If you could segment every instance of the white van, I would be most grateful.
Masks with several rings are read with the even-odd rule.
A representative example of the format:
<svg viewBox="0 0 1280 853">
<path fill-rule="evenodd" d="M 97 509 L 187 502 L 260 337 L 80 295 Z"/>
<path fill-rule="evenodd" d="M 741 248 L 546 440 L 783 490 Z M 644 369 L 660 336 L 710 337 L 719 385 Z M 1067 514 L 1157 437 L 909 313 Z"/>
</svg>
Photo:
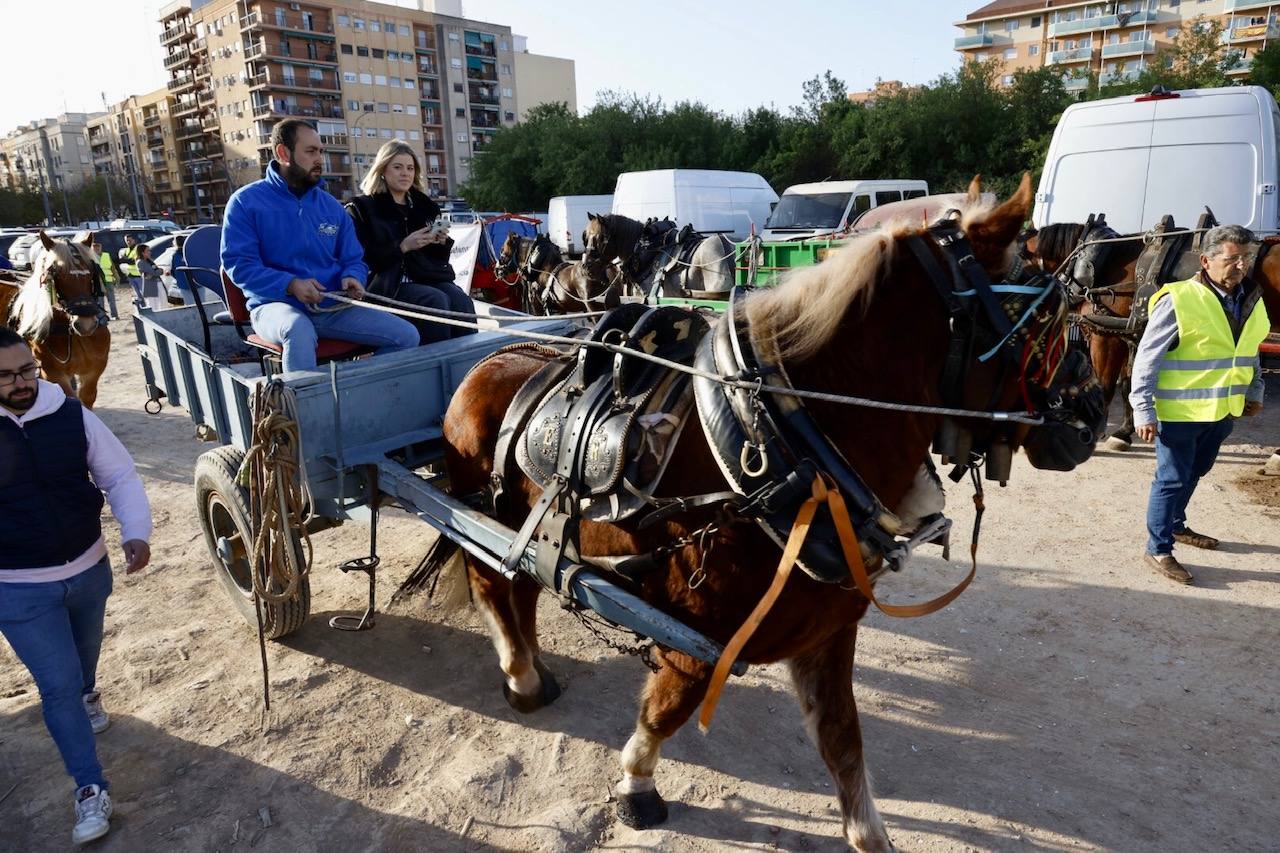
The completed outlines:
<svg viewBox="0 0 1280 853">
<path fill-rule="evenodd" d="M 611 213 L 623 215 L 642 222 L 650 218 L 670 218 L 681 225 L 690 224 L 702 234 L 722 233 L 735 241 L 746 240 L 753 230 L 758 233 L 768 220 L 778 196 L 763 177 L 755 173 L 712 170 L 668 169 L 622 173 L 617 177 Z"/>
<path fill-rule="evenodd" d="M 763 241 L 780 241 L 799 240 L 832 235 L 853 226 L 861 215 L 875 207 L 889 203 L 918 198 L 928 195 L 927 181 L 907 180 L 857 180 L 827 181 L 794 185 L 785 190 L 762 235 Z"/>
<path fill-rule="evenodd" d="M 1033 210 L 1033 224 L 1038 228 L 1051 223 L 1084 222 L 1090 213 L 1105 212 L 1108 224 L 1120 233 L 1136 233 L 1147 230 L 1169 213 L 1180 227 L 1193 227 L 1207 204 L 1219 222 L 1267 231 L 1280 227 L 1277 205 L 1277 135 L 1280 131 L 1280 109 L 1267 89 L 1253 86 L 1163 92 L 1074 104 L 1063 113 L 1052 139 Z"/>
<path fill-rule="evenodd" d="M 552 197 L 549 202 L 546 223 L 546 232 L 551 240 L 566 254 L 577 255 L 582 254 L 581 236 L 588 222 L 588 213 L 600 215 L 612 211 L 613 196 L 605 194 L 599 195 L 578 195 Z"/>
</svg>

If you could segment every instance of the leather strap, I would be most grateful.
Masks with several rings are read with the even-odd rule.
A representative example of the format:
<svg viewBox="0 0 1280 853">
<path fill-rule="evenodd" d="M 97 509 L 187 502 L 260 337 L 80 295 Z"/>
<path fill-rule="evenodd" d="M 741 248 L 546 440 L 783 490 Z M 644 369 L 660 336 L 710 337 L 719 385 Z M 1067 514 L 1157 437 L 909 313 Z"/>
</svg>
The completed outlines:
<svg viewBox="0 0 1280 853">
<path fill-rule="evenodd" d="M 822 473 L 812 481 L 812 494 L 800 507 L 772 583 L 747 619 L 729 641 L 716 664 L 702 707 L 699 719 L 699 730 L 707 731 L 729 673 L 738 656 L 773 607 L 786 584 L 819 505 L 826 504 L 834 520 L 842 549 L 854 583 L 859 592 L 886 615 L 906 618 L 923 616 L 937 611 L 957 598 L 976 577 L 977 521 L 971 546 L 971 569 L 958 585 L 948 592 L 929 601 L 910 605 L 894 605 L 881 602 L 875 595 L 844 500 L 838 489 Z M 975 495 L 980 520 L 982 509 L 979 496 Z"/>
</svg>

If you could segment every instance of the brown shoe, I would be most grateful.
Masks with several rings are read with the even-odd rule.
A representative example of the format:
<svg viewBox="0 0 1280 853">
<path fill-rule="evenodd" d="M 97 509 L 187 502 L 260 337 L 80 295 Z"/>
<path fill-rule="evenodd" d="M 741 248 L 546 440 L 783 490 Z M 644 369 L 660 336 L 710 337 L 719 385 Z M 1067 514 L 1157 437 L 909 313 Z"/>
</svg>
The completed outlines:
<svg viewBox="0 0 1280 853">
<path fill-rule="evenodd" d="M 1190 585 L 1194 580 L 1193 576 L 1171 555 L 1157 555 L 1145 554 L 1144 563 L 1166 577 L 1179 583 Z"/>
<path fill-rule="evenodd" d="M 1210 536 L 1198 533 L 1189 528 L 1185 528 L 1181 531 L 1173 533 L 1173 537 L 1176 542 L 1193 546 L 1198 548 L 1210 550 L 1216 549 L 1219 545 L 1219 540 Z"/>
</svg>

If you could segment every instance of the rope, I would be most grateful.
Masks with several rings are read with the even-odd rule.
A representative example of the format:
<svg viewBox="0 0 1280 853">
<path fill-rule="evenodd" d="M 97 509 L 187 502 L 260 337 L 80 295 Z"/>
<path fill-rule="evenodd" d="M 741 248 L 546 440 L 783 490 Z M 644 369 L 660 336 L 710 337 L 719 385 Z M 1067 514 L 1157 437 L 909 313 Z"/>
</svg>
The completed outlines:
<svg viewBox="0 0 1280 853">
<path fill-rule="evenodd" d="M 237 481 L 248 485 L 252 518 L 257 524 L 253 545 L 251 574 L 255 596 L 264 601 L 277 603 L 295 598 L 300 583 L 309 573 L 312 561 L 312 546 L 306 527 L 312 502 L 299 471 L 300 443 L 296 400 L 291 390 L 278 379 L 261 384 L 254 396 L 253 442 L 238 473 Z M 300 535 L 304 546 L 301 566 L 294 545 L 293 535 Z"/>
<path fill-rule="evenodd" d="M 534 340 L 565 345 L 591 347 L 657 364 L 671 370 L 718 383 L 724 386 L 756 394 L 763 392 L 830 403 L 892 411 L 972 418 L 1002 422 L 1015 422 L 1034 426 L 1043 424 L 1043 418 L 1020 411 L 991 411 L 887 402 L 867 398 L 764 384 L 760 382 L 728 378 L 637 350 L 611 343 L 574 338 L 526 329 L 509 329 L 509 334 Z M 327 292 L 326 298 L 364 308 L 417 319 L 425 319 L 444 325 L 486 331 L 475 318 L 479 315 L 425 308 L 379 296 L 377 300 L 387 305 L 352 299 L 341 293 Z M 471 322 L 454 318 L 459 316 L 472 317 Z M 526 317 L 520 320 L 527 323 L 532 318 Z"/>
</svg>

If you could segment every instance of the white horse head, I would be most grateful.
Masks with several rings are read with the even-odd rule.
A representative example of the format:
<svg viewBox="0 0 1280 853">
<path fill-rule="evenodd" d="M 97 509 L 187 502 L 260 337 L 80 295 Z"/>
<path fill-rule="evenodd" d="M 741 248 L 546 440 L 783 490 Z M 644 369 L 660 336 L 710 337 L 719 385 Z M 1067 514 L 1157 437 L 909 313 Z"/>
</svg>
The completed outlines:
<svg viewBox="0 0 1280 853">
<path fill-rule="evenodd" d="M 44 249 L 35 262 L 32 274 L 22 286 L 10 309 L 10 317 L 16 321 L 18 334 L 32 340 L 42 340 L 48 335 L 55 316 L 55 304 L 60 287 L 63 299 L 75 298 L 83 301 L 82 293 L 92 295 L 92 279 L 94 260 L 91 250 L 85 245 L 51 238 L 42 232 L 40 236 Z M 99 325 L 97 315 L 73 314 L 72 328 L 80 335 L 92 335 Z M 83 276 L 88 277 L 83 285 L 76 281 Z M 69 282 L 77 282 L 73 288 Z"/>
</svg>

